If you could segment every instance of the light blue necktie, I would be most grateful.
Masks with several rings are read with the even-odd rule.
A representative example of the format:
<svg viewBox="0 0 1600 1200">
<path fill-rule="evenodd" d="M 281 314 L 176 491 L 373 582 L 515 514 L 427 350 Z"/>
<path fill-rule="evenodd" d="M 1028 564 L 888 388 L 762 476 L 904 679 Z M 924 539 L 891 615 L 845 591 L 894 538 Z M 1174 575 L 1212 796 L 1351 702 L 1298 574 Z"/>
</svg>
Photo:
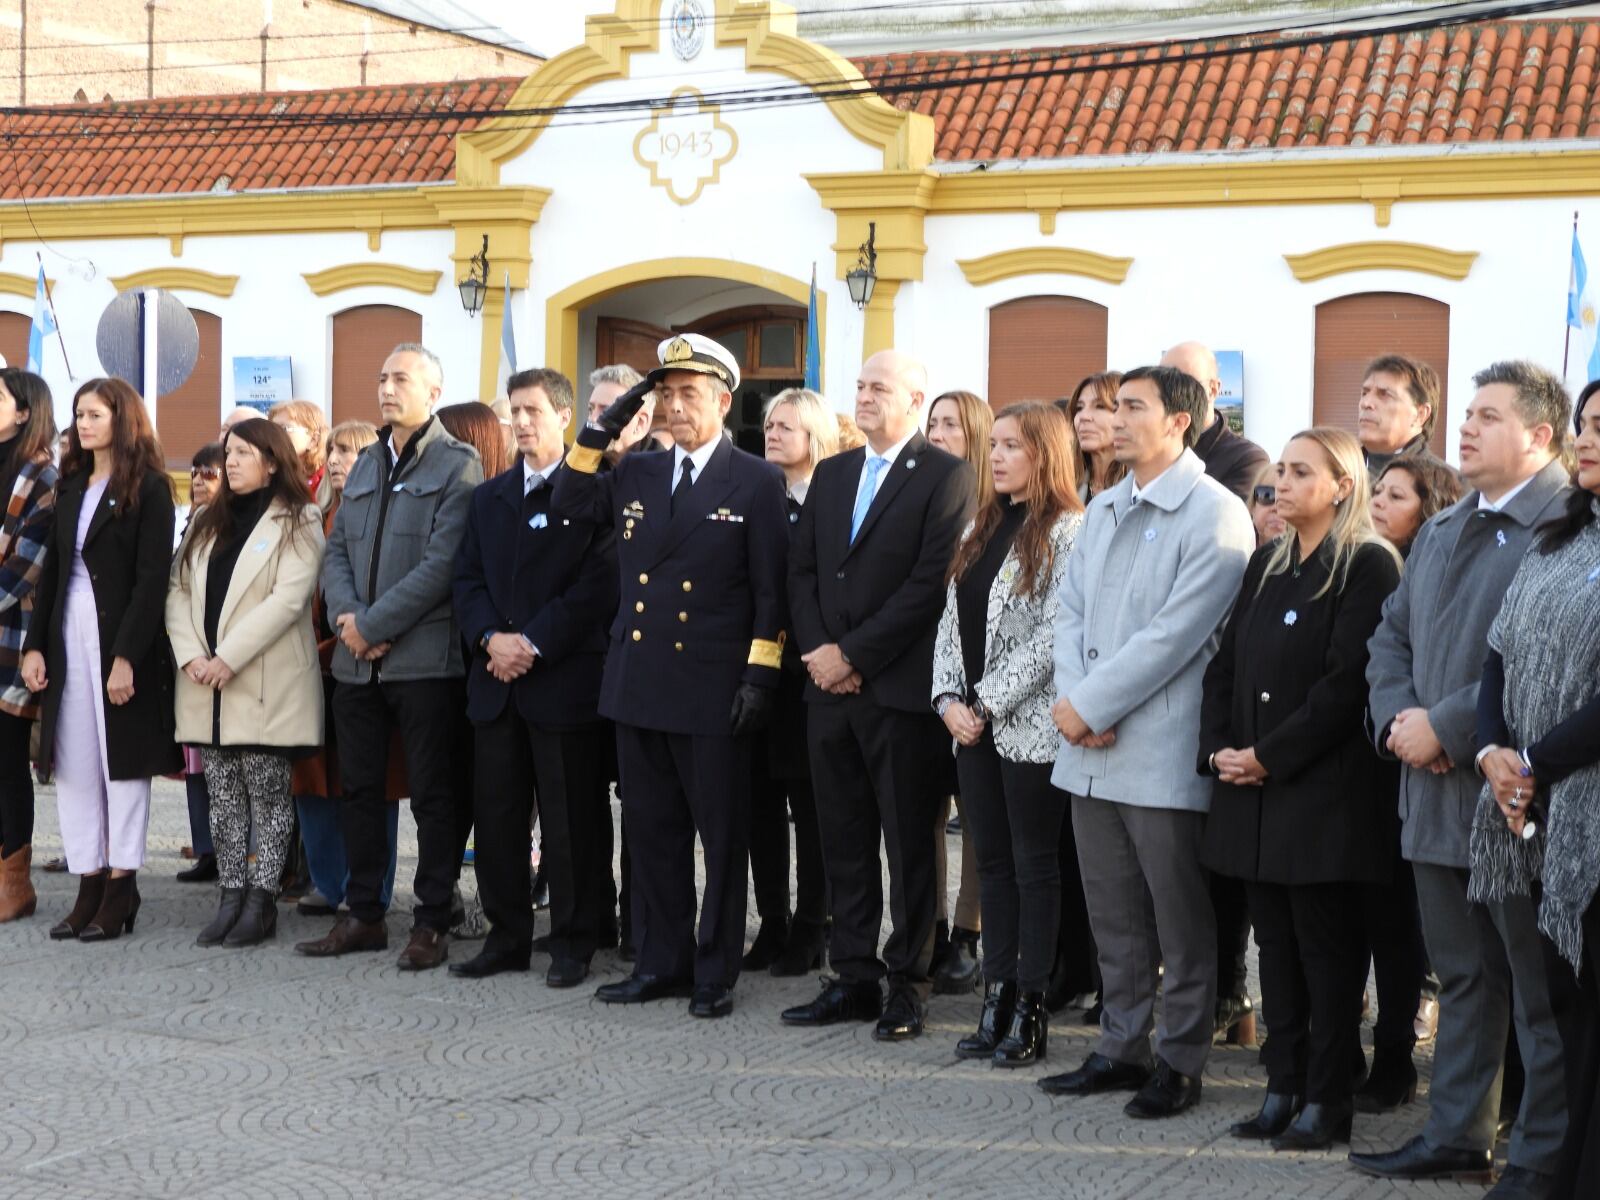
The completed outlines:
<svg viewBox="0 0 1600 1200">
<path fill-rule="evenodd" d="M 887 464 L 887 459 L 875 455 L 867 457 L 863 477 L 852 516 L 852 523 L 850 540 L 853 544 L 876 494 L 876 483 L 878 475 Z"/>
</svg>

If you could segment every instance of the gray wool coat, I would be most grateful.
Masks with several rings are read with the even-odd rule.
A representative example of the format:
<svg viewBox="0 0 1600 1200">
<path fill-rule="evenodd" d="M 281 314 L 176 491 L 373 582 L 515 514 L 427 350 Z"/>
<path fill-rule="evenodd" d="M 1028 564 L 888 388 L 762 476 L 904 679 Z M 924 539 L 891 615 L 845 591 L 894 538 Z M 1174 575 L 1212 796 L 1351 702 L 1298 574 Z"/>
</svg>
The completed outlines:
<svg viewBox="0 0 1600 1200">
<path fill-rule="evenodd" d="M 1066 698 L 1095 733 L 1115 727 L 1118 740 L 1106 749 L 1086 749 L 1061 741 L 1052 778 L 1054 785 L 1071 793 L 1145 807 L 1206 812 L 1212 783 L 1195 772 L 1204 670 L 1215 651 L 1255 544 L 1254 529 L 1244 503 L 1211 477 L 1193 451 L 1187 452 L 1133 502 L 1131 475 L 1091 500 L 1063 581 L 1055 634 L 1055 693 Z"/>
<path fill-rule="evenodd" d="M 1477 692 L 1488 650 L 1487 633 L 1538 526 L 1560 514 L 1568 488 L 1568 474 L 1558 461 L 1550 463 L 1498 512 L 1480 510 L 1477 490 L 1434 517 L 1419 531 L 1408 557 L 1399 588 L 1386 600 L 1381 621 L 1368 646 L 1371 730 L 1379 753 L 1392 757 L 1385 744 L 1395 716 L 1407 708 L 1422 707 L 1455 769 L 1440 775 L 1403 766 L 1399 794 L 1402 854 L 1408 861 L 1467 869 L 1469 834 L 1482 783 L 1475 770 Z"/>
</svg>

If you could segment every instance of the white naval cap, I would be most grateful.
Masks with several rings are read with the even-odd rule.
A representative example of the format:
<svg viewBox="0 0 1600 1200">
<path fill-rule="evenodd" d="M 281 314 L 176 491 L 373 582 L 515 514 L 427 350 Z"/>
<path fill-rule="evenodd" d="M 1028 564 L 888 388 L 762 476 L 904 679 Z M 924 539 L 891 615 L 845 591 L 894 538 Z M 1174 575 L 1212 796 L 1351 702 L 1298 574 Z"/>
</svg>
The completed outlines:
<svg viewBox="0 0 1600 1200">
<path fill-rule="evenodd" d="M 651 380 L 657 382 L 669 371 L 684 370 L 712 375 L 720 379 L 730 392 L 738 388 L 740 381 L 738 366 L 734 357 L 724 346 L 705 336 L 693 333 L 677 334 L 659 343 L 657 351 L 661 366 L 650 372 Z"/>
</svg>

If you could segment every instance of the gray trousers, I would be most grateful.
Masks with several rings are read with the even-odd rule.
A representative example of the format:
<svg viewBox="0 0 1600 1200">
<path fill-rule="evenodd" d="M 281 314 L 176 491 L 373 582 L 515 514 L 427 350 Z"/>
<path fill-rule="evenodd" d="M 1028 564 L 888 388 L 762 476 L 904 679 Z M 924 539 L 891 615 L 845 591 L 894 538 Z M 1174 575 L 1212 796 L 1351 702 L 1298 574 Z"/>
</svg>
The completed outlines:
<svg viewBox="0 0 1600 1200">
<path fill-rule="evenodd" d="M 1151 1067 L 1151 1031 L 1156 1029 L 1155 1055 L 1183 1074 L 1199 1076 L 1212 1046 L 1217 986 L 1215 920 L 1199 852 L 1205 815 L 1197 812 L 1142 807 L 1073 795 L 1072 820 L 1089 919 L 1095 940 L 1103 983 L 1103 1011 L 1098 1052 L 1111 1060 Z M 1159 967 L 1164 963 L 1162 1024 L 1155 1028 L 1154 1011 Z"/>
<path fill-rule="evenodd" d="M 1434 1147 L 1479 1151 L 1494 1146 L 1508 1021 L 1513 1021 L 1526 1076 L 1525 1092 L 1506 1156 L 1510 1164 L 1552 1175 L 1557 1170 L 1567 1123 L 1562 1045 L 1550 1002 L 1534 903 L 1526 896 L 1480 905 L 1467 899 L 1467 870 L 1416 862 L 1414 870 L 1427 950 L 1440 981 L 1438 1030 L 1424 1139 Z"/>
</svg>

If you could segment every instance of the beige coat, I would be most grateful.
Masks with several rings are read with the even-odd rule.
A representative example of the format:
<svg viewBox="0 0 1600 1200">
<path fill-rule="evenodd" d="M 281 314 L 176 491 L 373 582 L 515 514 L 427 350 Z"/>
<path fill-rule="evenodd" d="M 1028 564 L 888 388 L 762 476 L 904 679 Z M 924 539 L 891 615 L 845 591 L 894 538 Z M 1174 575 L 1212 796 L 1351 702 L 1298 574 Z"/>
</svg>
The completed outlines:
<svg viewBox="0 0 1600 1200">
<path fill-rule="evenodd" d="M 288 519 L 282 503 L 275 503 L 253 531 L 237 561 L 220 614 L 216 652 L 235 673 L 221 691 L 220 745 L 309 747 L 323 744 L 323 689 L 310 611 L 325 547 L 320 513 L 314 506 L 303 512 L 291 543 L 288 537 Z M 204 631 L 209 549 L 201 549 L 190 566 L 183 565 L 189 541 L 186 535 L 174 560 L 166 606 L 167 630 L 179 669 L 175 702 L 178 741 L 186 743 L 213 745 L 213 689 L 193 683 L 180 669 L 194 658 L 209 656 Z"/>
</svg>

